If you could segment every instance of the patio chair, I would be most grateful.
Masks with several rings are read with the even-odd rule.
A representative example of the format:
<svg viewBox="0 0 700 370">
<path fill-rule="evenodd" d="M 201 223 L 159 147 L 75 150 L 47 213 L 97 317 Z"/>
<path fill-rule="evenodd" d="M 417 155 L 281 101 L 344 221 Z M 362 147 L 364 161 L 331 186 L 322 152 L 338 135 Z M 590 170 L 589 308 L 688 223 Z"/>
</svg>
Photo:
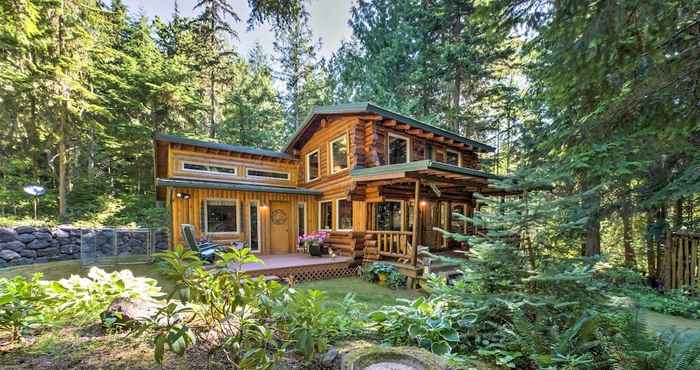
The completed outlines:
<svg viewBox="0 0 700 370">
<path fill-rule="evenodd" d="M 193 225 L 189 224 L 182 224 L 181 226 L 182 234 L 188 247 L 193 251 L 199 254 L 200 258 L 210 262 L 213 262 L 217 252 L 226 250 L 226 246 L 219 245 L 211 242 L 199 243 L 196 241 L 195 234 L 195 229 Z"/>
</svg>

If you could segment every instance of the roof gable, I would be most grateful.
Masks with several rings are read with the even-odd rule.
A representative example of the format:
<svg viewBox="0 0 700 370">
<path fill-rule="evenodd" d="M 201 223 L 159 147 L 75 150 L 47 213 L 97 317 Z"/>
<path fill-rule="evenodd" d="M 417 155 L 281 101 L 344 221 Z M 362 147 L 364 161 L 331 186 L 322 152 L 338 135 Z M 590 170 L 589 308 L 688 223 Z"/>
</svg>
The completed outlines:
<svg viewBox="0 0 700 370">
<path fill-rule="evenodd" d="M 356 103 L 348 103 L 316 107 L 307 117 L 304 122 L 295 132 L 289 140 L 283 151 L 287 153 L 292 153 L 294 148 L 298 145 L 304 136 L 304 133 L 311 128 L 312 124 L 317 117 L 322 115 L 339 114 L 356 114 L 365 113 L 376 114 L 388 119 L 392 119 L 397 121 L 453 140 L 457 142 L 472 146 L 477 150 L 487 152 L 491 152 L 496 149 L 489 145 L 466 138 L 458 134 L 435 126 L 384 108 L 370 102 L 360 102 Z"/>
</svg>

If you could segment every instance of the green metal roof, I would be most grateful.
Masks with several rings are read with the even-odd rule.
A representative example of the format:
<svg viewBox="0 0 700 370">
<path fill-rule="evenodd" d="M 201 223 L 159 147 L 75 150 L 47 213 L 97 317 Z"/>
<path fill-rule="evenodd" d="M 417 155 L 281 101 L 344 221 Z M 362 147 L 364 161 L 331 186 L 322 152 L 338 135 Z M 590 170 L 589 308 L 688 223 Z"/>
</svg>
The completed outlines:
<svg viewBox="0 0 700 370">
<path fill-rule="evenodd" d="M 156 134 L 155 140 L 160 141 L 176 143 L 221 150 L 257 155 L 286 159 L 297 159 L 297 158 L 289 154 L 282 152 L 265 149 L 219 143 L 215 142 L 205 141 L 187 138 L 178 136 L 163 134 Z"/>
<path fill-rule="evenodd" d="M 478 149 L 489 152 L 495 151 L 495 147 L 466 138 L 458 134 L 392 111 L 370 102 L 358 102 L 356 103 L 348 103 L 316 107 L 306 118 L 303 125 L 300 126 L 291 137 L 284 149 L 285 152 L 289 152 L 298 141 L 302 133 L 317 115 L 332 114 L 367 113 L 374 113 L 404 123 L 409 124 L 417 128 L 443 136 L 465 144 L 471 145 Z"/>
<path fill-rule="evenodd" d="M 294 194 L 319 196 L 322 193 L 318 190 L 295 187 L 291 188 L 263 185 L 235 183 L 229 183 L 205 181 L 170 179 L 163 179 L 160 178 L 156 179 L 156 186 L 188 187 L 197 188 L 245 191 Z"/>
<path fill-rule="evenodd" d="M 356 177 L 376 175 L 382 175 L 403 172 L 410 172 L 424 170 L 438 170 L 458 174 L 489 179 L 504 179 L 504 177 L 474 169 L 461 167 L 431 160 L 421 160 L 412 162 L 357 169 L 353 169 L 351 173 L 351 177 Z"/>
</svg>

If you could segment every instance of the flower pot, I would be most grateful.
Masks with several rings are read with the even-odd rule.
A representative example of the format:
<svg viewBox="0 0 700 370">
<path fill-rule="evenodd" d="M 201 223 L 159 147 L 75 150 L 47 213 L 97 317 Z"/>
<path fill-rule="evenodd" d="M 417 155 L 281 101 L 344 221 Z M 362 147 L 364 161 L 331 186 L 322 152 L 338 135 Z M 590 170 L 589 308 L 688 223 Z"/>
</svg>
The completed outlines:
<svg viewBox="0 0 700 370">
<path fill-rule="evenodd" d="M 386 272 L 381 272 L 379 273 L 378 274 L 378 283 L 381 285 L 385 285 L 385 283 L 388 278 L 388 273 Z"/>
<path fill-rule="evenodd" d="M 311 256 L 315 256 L 319 257 L 322 255 L 321 246 L 321 245 L 317 243 L 313 243 L 309 245 L 309 253 Z"/>
</svg>

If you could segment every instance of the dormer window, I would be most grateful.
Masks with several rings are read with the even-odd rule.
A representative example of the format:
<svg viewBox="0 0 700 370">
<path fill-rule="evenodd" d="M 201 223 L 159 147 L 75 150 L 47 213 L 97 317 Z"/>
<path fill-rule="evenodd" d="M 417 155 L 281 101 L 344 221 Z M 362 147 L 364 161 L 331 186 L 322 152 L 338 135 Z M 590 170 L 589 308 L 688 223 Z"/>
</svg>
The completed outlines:
<svg viewBox="0 0 700 370">
<path fill-rule="evenodd" d="M 446 152 L 446 163 L 452 165 L 457 166 L 461 166 L 461 154 L 457 151 L 452 150 L 448 149 Z"/>
<path fill-rule="evenodd" d="M 335 174 L 348 168 L 348 152 L 347 137 L 348 136 L 344 135 L 330 142 L 330 162 L 331 166 L 330 170 L 331 174 Z"/>
<path fill-rule="evenodd" d="M 311 152 L 306 156 L 306 178 L 307 182 L 315 180 L 319 178 L 320 167 L 319 154 L 319 149 Z"/>
<path fill-rule="evenodd" d="M 409 154 L 410 148 L 409 139 L 405 137 L 390 133 L 389 132 L 388 143 L 388 164 L 396 164 L 405 163 L 409 162 Z"/>
</svg>

